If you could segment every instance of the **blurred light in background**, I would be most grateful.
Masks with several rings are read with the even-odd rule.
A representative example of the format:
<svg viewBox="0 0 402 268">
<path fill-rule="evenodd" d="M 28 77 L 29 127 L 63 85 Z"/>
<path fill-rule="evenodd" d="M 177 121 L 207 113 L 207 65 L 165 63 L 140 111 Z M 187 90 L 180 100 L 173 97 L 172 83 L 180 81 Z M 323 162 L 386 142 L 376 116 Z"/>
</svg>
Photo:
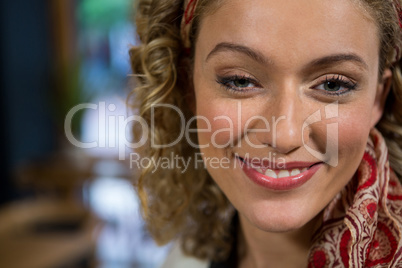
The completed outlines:
<svg viewBox="0 0 402 268">
<path fill-rule="evenodd" d="M 87 184 L 87 202 L 95 212 L 105 223 L 100 233 L 97 249 L 100 266 L 105 268 L 156 267 L 160 265 L 166 255 L 168 247 L 159 248 L 148 235 L 141 217 L 138 199 L 130 181 L 126 179 L 116 176 L 123 168 L 115 161 L 118 157 L 119 149 L 124 148 L 128 154 L 131 150 L 125 146 L 125 142 L 130 141 L 131 137 L 130 125 L 123 129 L 118 127 L 118 118 L 128 116 L 125 100 L 128 92 L 127 87 L 127 76 L 130 72 L 130 67 L 128 53 L 130 46 L 135 44 L 135 30 L 132 24 L 132 0 L 81 0 L 77 7 L 79 52 L 81 56 L 80 65 L 80 79 L 82 87 L 82 94 L 87 101 L 98 105 L 104 104 L 105 113 L 101 113 L 97 110 L 87 109 L 82 116 L 80 135 L 82 142 L 103 142 L 106 146 L 87 149 L 86 153 L 95 157 L 105 159 L 98 162 L 96 168 L 97 178 Z"/>
<path fill-rule="evenodd" d="M 134 36 L 135 30 L 132 24 L 131 18 L 133 9 L 133 0 L 81 0 L 78 5 L 76 11 L 79 27 L 78 35 L 79 51 L 81 58 L 81 79 L 83 83 L 83 90 L 88 96 L 97 97 L 108 92 L 118 93 L 122 94 L 126 84 L 126 80 L 127 76 L 130 72 L 130 67 L 128 53 L 130 46 L 135 44 L 135 40 Z"/>
<path fill-rule="evenodd" d="M 100 232 L 97 249 L 97 253 L 99 257 L 100 267 L 105 268 L 123 268 L 142 267 L 146 268 L 157 267 L 161 264 L 167 253 L 168 247 L 158 248 L 152 239 L 146 234 L 145 227 L 139 212 L 139 203 L 132 186 L 127 180 L 114 177 L 103 177 L 98 179 L 89 185 L 89 203 L 99 217 L 104 220 L 106 224 Z"/>
<path fill-rule="evenodd" d="M 140 205 L 131 181 L 138 170 L 128 168 L 127 161 L 119 161 L 119 149 L 124 148 L 125 154 L 130 152 L 126 145 L 131 138 L 130 125 L 119 127 L 117 118 L 126 118 L 133 112 L 126 109 L 125 100 L 130 90 L 128 86 L 128 76 L 130 69 L 128 50 L 136 42 L 135 31 L 132 21 L 134 11 L 133 0 L 15 0 L 0 2 L 0 32 L 2 39 L 0 46 L 0 147 L 0 164 L 3 172 L 0 180 L 0 267 L 37 268 L 49 267 L 82 268 L 95 267 L 110 268 L 157 267 L 165 257 L 168 247 L 157 247 L 146 231 L 139 209 Z M 71 109 L 82 103 L 94 103 L 99 109 L 82 109 L 72 119 L 72 135 L 81 142 L 105 142 L 105 146 L 88 149 L 74 147 L 66 138 L 64 124 L 66 116 Z M 100 266 L 87 265 L 94 262 Z M 103 106 L 104 112 L 98 113 Z M 93 248 L 96 255 L 93 260 Z"/>
</svg>

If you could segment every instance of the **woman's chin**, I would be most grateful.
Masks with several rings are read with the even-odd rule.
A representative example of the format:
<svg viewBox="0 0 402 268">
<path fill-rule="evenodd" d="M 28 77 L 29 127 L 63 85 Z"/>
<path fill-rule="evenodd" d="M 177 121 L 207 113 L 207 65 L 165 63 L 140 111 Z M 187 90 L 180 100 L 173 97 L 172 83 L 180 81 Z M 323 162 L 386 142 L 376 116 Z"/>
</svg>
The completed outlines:
<svg viewBox="0 0 402 268">
<path fill-rule="evenodd" d="M 300 210 L 291 210 L 287 211 L 283 210 L 281 211 L 272 212 L 266 213 L 260 213 L 256 211 L 248 211 L 245 213 L 240 213 L 242 220 L 242 224 L 250 224 L 255 227 L 262 231 L 275 233 L 282 232 L 291 232 L 307 228 L 315 228 L 320 221 L 321 220 L 320 213 L 317 215 L 312 215 L 308 212 L 304 212 Z"/>
</svg>

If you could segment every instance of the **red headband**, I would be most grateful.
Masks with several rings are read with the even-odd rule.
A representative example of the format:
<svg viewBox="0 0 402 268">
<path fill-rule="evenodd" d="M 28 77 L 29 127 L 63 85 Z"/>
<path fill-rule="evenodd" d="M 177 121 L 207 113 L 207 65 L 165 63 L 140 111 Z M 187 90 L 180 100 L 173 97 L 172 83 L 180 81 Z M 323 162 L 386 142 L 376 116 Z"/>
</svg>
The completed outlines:
<svg viewBox="0 0 402 268">
<path fill-rule="evenodd" d="M 195 11 L 197 4 L 198 0 L 185 0 L 184 3 L 184 12 L 183 17 L 181 23 L 181 36 L 183 44 L 186 49 L 188 49 L 191 47 L 190 36 L 190 32 L 192 25 L 193 20 Z"/>
<path fill-rule="evenodd" d="M 402 27 L 402 10 L 401 6 L 399 2 L 399 0 L 395 0 L 394 2 L 395 8 L 397 12 L 399 21 L 399 25 L 401 29 Z"/>
</svg>

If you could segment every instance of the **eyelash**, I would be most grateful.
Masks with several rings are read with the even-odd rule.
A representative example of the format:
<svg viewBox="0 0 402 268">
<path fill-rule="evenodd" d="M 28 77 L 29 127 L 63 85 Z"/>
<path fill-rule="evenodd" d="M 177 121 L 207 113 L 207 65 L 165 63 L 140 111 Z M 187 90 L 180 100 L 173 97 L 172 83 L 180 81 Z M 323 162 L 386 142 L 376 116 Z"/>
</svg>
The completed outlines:
<svg viewBox="0 0 402 268">
<path fill-rule="evenodd" d="M 237 94 L 243 94 L 248 92 L 256 88 L 261 87 L 256 80 L 248 76 L 242 75 L 235 75 L 231 76 L 225 77 L 218 76 L 216 82 L 224 87 L 225 89 Z M 240 80 L 245 80 L 245 82 L 249 84 L 255 85 L 251 87 L 249 86 L 243 89 L 238 87 L 233 84 L 235 81 L 239 81 Z"/>
<path fill-rule="evenodd" d="M 326 76 L 324 81 L 321 82 L 315 86 L 313 88 L 317 89 L 317 87 L 329 83 L 334 83 L 341 87 L 345 88 L 347 89 L 335 91 L 332 92 L 324 89 L 318 89 L 325 92 L 325 94 L 330 95 L 334 95 L 338 96 L 349 93 L 351 91 L 356 89 L 358 85 L 356 82 L 354 82 L 347 78 L 341 75 L 332 75 L 331 77 L 327 76 Z"/>
<path fill-rule="evenodd" d="M 345 77 L 341 75 L 334 75 L 330 76 L 326 75 L 325 80 L 317 84 L 313 88 L 324 92 L 324 94 L 332 96 L 338 96 L 349 93 L 351 91 L 357 88 L 358 84 Z M 248 76 L 242 75 L 234 75 L 232 76 L 224 77 L 218 76 L 216 82 L 221 85 L 227 90 L 232 92 L 236 94 L 245 94 L 252 90 L 256 88 L 261 87 L 256 80 Z M 347 89 L 334 91 L 333 92 L 323 89 L 317 89 L 317 87 L 324 85 L 327 83 L 334 83 L 338 86 L 342 87 Z M 234 85 L 234 81 L 245 80 L 244 82 L 255 85 L 252 87 L 240 88 Z"/>
</svg>

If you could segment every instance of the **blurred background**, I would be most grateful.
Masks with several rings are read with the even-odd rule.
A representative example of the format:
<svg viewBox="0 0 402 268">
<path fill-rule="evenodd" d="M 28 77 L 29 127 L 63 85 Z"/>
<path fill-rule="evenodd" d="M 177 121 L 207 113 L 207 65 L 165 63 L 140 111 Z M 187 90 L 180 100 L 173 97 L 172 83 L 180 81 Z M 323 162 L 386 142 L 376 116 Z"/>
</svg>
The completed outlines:
<svg viewBox="0 0 402 268">
<path fill-rule="evenodd" d="M 159 267 L 170 246 L 158 247 L 147 234 L 139 209 L 139 203 L 131 182 L 138 172 L 135 166 L 130 167 L 129 155 L 131 151 L 126 145 L 130 140 L 130 113 L 124 104 L 130 88 L 130 71 L 128 49 L 137 42 L 133 22 L 134 6 L 131 0 L 14 0 L 0 2 L 0 86 L 0 162 L 2 173 L 0 177 L 0 267 L 11 268 L 148 267 Z"/>
</svg>

